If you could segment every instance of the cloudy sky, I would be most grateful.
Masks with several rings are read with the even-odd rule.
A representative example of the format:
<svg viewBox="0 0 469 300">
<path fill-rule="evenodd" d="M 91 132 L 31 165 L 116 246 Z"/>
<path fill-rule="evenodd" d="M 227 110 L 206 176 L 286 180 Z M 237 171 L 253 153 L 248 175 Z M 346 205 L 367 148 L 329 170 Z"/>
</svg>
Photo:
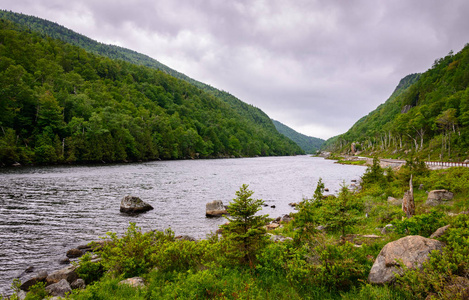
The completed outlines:
<svg viewBox="0 0 469 300">
<path fill-rule="evenodd" d="M 430 68 L 435 59 L 460 50 L 469 42 L 469 1 L 465 0 L 281 0 L 113 0 L 2 0 L 0 8 L 48 19 L 103 43 L 119 45 L 148 55 L 174 69 L 200 81 L 229 92 L 246 102 L 260 108 L 273 118 L 304 134 L 326 139 L 346 131 L 360 118 L 376 108 L 388 98 L 401 78 L 411 73 L 423 72 Z"/>
</svg>

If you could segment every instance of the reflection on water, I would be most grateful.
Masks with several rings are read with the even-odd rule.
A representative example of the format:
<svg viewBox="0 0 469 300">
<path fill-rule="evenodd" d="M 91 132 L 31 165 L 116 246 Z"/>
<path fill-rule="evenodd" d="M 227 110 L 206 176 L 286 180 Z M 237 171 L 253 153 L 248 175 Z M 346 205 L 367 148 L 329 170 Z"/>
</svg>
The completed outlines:
<svg viewBox="0 0 469 300">
<path fill-rule="evenodd" d="M 253 197 L 263 199 L 269 206 L 263 208 L 262 213 L 275 217 L 294 211 L 287 203 L 300 201 L 304 197 L 311 197 L 320 176 L 331 192 L 337 191 L 344 180 L 346 184 L 364 174 L 364 167 L 339 165 L 327 160 L 305 156 L 281 157 L 179 161 L 165 161 L 117 165 L 44 167 L 0 169 L 0 294 L 9 287 L 13 278 L 30 265 L 38 269 L 59 269 L 58 260 L 63 258 L 67 250 L 85 242 L 96 240 L 110 231 L 123 233 L 130 222 L 135 222 L 144 230 L 171 228 L 177 234 L 187 234 L 201 239 L 226 221 L 222 218 L 210 219 L 205 217 L 205 204 L 210 201 L 221 200 L 227 205 L 241 185 L 245 183 L 254 191 Z M 134 195 L 151 204 L 155 209 L 139 216 L 130 216 L 119 212 L 120 200 L 126 195 Z"/>
</svg>

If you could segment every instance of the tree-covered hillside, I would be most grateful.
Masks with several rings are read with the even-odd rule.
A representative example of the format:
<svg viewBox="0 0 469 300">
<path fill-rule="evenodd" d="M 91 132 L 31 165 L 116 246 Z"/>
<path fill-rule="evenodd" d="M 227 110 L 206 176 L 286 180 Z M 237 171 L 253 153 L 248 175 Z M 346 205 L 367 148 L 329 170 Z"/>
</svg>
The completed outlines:
<svg viewBox="0 0 469 300">
<path fill-rule="evenodd" d="M 7 20 L 0 19 L 0 166 L 16 163 L 98 162 L 199 157 L 274 155 L 288 155 L 304 153 L 299 147 L 276 131 L 271 121 L 255 121 L 216 97 L 183 80 L 177 79 L 161 71 L 88 53 L 84 49 L 21 28 Z"/>
<path fill-rule="evenodd" d="M 431 68 L 423 74 L 413 74 L 404 78 L 389 99 L 375 110 L 355 123 L 351 129 L 344 134 L 332 138 L 325 143 L 324 149 L 336 152 L 350 152 L 351 144 L 355 143 L 356 149 L 367 154 L 379 154 L 383 156 L 404 157 L 410 153 L 423 159 L 430 160 L 448 160 L 461 161 L 469 158 L 469 53 L 469 44 L 458 53 L 450 52 L 446 57 L 436 60 Z"/>
<path fill-rule="evenodd" d="M 305 153 L 309 153 L 311 154 L 316 153 L 320 149 L 324 142 L 322 139 L 308 136 L 299 133 L 291 128 L 280 122 L 275 120 L 272 120 L 275 126 L 279 132 L 287 137 L 293 141 L 305 151 Z"/>
<path fill-rule="evenodd" d="M 146 66 L 155 69 L 163 71 L 165 73 L 194 85 L 213 95 L 219 99 L 227 103 L 241 115 L 260 125 L 265 129 L 271 132 L 272 135 L 277 135 L 276 131 L 269 117 L 261 110 L 238 99 L 226 91 L 221 91 L 211 86 L 193 79 L 177 71 L 172 69 L 152 58 L 129 49 L 113 45 L 103 44 L 84 36 L 53 22 L 35 17 L 9 11 L 0 10 L 0 18 L 4 18 L 9 20 L 28 30 L 39 33 L 43 36 L 51 37 L 79 47 L 84 49 L 88 52 L 108 57 L 108 58 L 126 61 L 134 64 Z"/>
</svg>

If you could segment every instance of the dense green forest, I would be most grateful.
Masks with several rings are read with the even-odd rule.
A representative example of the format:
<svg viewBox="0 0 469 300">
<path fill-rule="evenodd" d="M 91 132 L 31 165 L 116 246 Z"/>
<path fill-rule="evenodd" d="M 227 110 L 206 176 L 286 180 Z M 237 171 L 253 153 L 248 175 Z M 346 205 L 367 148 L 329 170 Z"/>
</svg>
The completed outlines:
<svg viewBox="0 0 469 300">
<path fill-rule="evenodd" d="M 290 155 L 304 153 L 295 143 L 278 133 L 269 118 L 257 118 L 260 110 L 246 104 L 243 110 L 235 110 L 232 105 L 197 87 L 158 70 L 90 53 L 81 48 L 25 29 L 7 20 L 1 19 L 0 24 L 0 165 L 9 165 L 15 163 L 108 162 L 132 160 L 169 159 L 202 157 L 276 155 Z"/>
<path fill-rule="evenodd" d="M 279 132 L 287 137 L 293 141 L 303 149 L 305 153 L 314 154 L 320 149 L 324 142 L 324 140 L 317 138 L 304 135 L 296 131 L 282 123 L 276 120 L 272 120 L 276 128 Z"/>
<path fill-rule="evenodd" d="M 343 134 L 330 139 L 325 144 L 324 149 L 335 152 L 350 152 L 351 144 L 355 143 L 356 149 L 366 154 L 377 154 L 394 157 L 403 157 L 410 153 L 425 160 L 447 160 L 462 161 L 469 158 L 469 63 L 469 44 L 458 53 L 450 52 L 446 57 L 436 60 L 431 68 L 423 74 L 412 74 L 403 79 L 389 99 L 375 110 L 355 123 L 350 130 Z"/>
<path fill-rule="evenodd" d="M 165 73 L 194 85 L 213 95 L 217 98 L 227 103 L 245 118 L 247 118 L 271 131 L 273 135 L 277 135 L 273 130 L 273 124 L 271 124 L 270 118 L 261 110 L 243 102 L 227 92 L 219 90 L 211 86 L 193 79 L 177 71 L 172 69 L 152 58 L 129 49 L 113 45 L 103 44 L 84 36 L 53 22 L 35 17 L 3 10 L 0 10 L 0 18 L 5 18 L 21 26 L 26 30 L 34 31 L 44 36 L 51 37 L 79 47 L 84 49 L 88 52 L 104 56 L 113 59 L 121 60 L 163 71 Z"/>
</svg>

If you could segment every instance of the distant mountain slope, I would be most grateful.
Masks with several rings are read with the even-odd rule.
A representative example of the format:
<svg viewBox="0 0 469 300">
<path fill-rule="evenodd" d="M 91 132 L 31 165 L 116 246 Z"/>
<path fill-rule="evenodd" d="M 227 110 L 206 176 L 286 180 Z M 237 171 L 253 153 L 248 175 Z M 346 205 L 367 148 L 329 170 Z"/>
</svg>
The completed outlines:
<svg viewBox="0 0 469 300">
<path fill-rule="evenodd" d="M 320 149 L 324 142 L 322 139 L 308 136 L 299 133 L 291 128 L 276 120 L 272 120 L 275 126 L 279 132 L 287 137 L 293 141 L 303 149 L 307 153 L 316 153 L 316 151 Z"/>
<path fill-rule="evenodd" d="M 9 11 L 0 10 L 0 18 L 8 19 L 31 30 L 53 38 L 59 39 L 65 42 L 81 47 L 89 52 L 105 56 L 113 59 L 117 59 L 144 66 L 160 70 L 174 77 L 185 81 L 200 88 L 227 103 L 241 115 L 260 125 L 274 136 L 278 135 L 276 130 L 269 117 L 261 110 L 253 106 L 241 101 L 226 91 L 221 91 L 211 86 L 193 79 L 179 72 L 174 70 L 152 58 L 132 50 L 112 45 L 103 44 L 84 36 L 53 22 L 35 17 Z"/>
<path fill-rule="evenodd" d="M 208 157 L 290 155 L 305 153 L 295 143 L 277 132 L 269 118 L 267 123 L 245 115 L 251 112 L 258 117 L 258 109 L 239 110 L 211 94 L 189 83 L 154 69 L 89 53 L 79 47 L 26 30 L 8 20 L 0 19 L 0 165 L 40 163 L 62 163 L 105 162 Z"/>
<path fill-rule="evenodd" d="M 469 44 L 458 53 L 454 55 L 451 51 L 446 57 L 437 60 L 429 70 L 422 74 L 413 74 L 403 78 L 389 99 L 375 110 L 355 123 L 346 133 L 329 139 L 322 148 L 326 150 L 338 152 L 350 152 L 352 142 L 357 150 L 369 154 L 393 157 L 404 157 L 410 153 L 427 160 L 453 160 L 460 161 L 469 158 L 469 93 Z"/>
</svg>

